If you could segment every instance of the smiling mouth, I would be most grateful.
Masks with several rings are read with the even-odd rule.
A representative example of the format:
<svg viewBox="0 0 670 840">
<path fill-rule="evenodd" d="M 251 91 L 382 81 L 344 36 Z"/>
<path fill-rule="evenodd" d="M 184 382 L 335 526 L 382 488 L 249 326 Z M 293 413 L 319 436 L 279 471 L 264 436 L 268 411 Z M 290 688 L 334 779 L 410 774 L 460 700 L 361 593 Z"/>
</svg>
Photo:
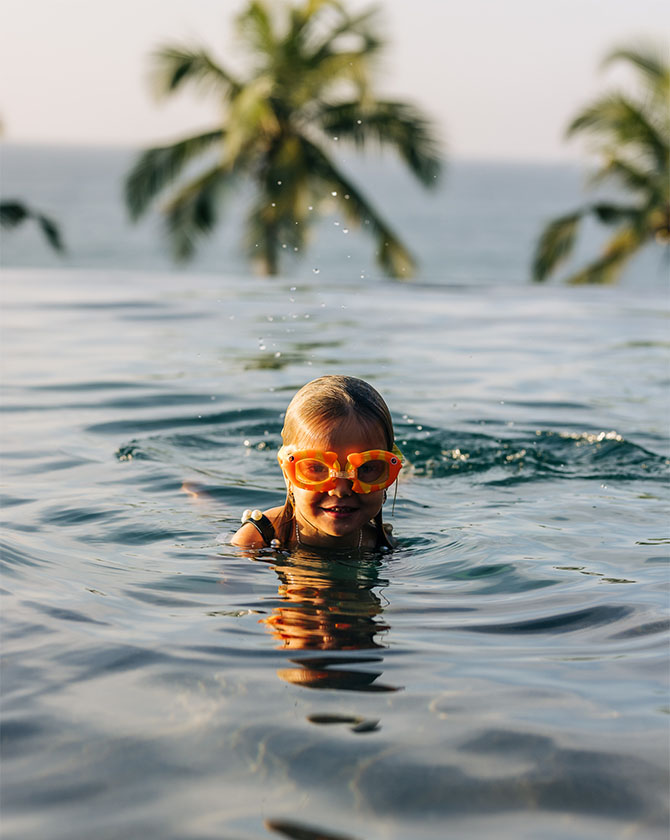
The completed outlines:
<svg viewBox="0 0 670 840">
<path fill-rule="evenodd" d="M 345 515 L 353 513 L 357 511 L 357 508 L 348 506 L 334 506 L 330 507 L 325 507 L 321 509 L 329 514 L 338 515 Z"/>
</svg>

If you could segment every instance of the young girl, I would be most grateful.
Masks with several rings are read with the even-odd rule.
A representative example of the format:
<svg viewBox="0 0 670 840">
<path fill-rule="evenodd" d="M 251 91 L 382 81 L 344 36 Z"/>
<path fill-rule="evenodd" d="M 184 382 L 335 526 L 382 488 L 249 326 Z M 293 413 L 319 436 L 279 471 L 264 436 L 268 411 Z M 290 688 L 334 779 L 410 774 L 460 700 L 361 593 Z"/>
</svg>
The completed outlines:
<svg viewBox="0 0 670 840">
<path fill-rule="evenodd" d="M 282 432 L 283 445 L 277 454 L 288 491 L 283 505 L 264 512 L 245 510 L 242 519 L 243 525 L 232 538 L 233 545 L 251 548 L 267 546 L 289 548 L 300 546 L 342 548 L 391 548 L 390 527 L 382 524 L 382 508 L 388 489 L 396 480 L 402 465 L 402 457 L 394 442 L 393 426 L 389 410 L 379 393 L 363 380 L 346 376 L 324 376 L 309 383 L 297 392 L 288 407 Z"/>
</svg>

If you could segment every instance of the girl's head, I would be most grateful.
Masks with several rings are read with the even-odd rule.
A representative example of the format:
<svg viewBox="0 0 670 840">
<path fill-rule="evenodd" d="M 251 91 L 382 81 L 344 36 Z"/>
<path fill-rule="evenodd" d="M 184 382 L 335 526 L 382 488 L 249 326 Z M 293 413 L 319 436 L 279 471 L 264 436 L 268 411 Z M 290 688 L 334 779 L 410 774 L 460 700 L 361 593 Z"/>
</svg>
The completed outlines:
<svg viewBox="0 0 670 840">
<path fill-rule="evenodd" d="M 282 436 L 285 451 L 308 450 L 336 453 L 342 471 L 350 454 L 378 450 L 391 451 L 394 446 L 393 424 L 388 407 L 378 392 L 363 380 L 346 376 L 324 376 L 307 384 L 296 394 L 287 408 Z M 287 539 L 289 529 L 295 519 L 311 544 L 355 544 L 365 525 L 374 519 L 378 529 L 378 541 L 387 542 L 381 520 L 381 510 L 385 495 L 384 489 L 360 494 L 354 492 L 352 481 L 343 477 L 337 479 L 329 489 L 319 492 L 298 486 L 285 468 L 288 493 L 282 520 L 284 527 L 283 539 Z"/>
<path fill-rule="evenodd" d="M 295 394 L 286 411 L 282 437 L 284 445 L 307 445 L 311 439 L 331 430 L 333 426 L 345 423 L 353 423 L 381 435 L 384 449 L 391 450 L 394 444 L 394 431 L 390 412 L 381 395 L 370 385 L 363 380 L 348 376 L 331 375 L 318 378 L 306 384 Z"/>
</svg>

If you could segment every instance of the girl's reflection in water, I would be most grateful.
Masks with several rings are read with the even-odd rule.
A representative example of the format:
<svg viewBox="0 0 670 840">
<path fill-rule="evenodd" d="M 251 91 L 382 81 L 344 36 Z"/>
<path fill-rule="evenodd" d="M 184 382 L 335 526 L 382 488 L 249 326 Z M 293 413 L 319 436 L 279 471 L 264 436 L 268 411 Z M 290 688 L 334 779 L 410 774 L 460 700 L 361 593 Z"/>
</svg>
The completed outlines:
<svg viewBox="0 0 670 840">
<path fill-rule="evenodd" d="M 261 620 L 284 649 L 307 651 L 335 651 L 380 650 L 384 648 L 383 635 L 390 627 L 382 619 L 383 607 L 378 591 L 389 583 L 378 575 L 382 562 L 378 556 L 361 559 L 341 552 L 325 557 L 301 548 L 275 562 L 273 567 L 280 580 L 278 594 L 281 600 L 270 616 Z M 297 667 L 278 670 L 278 676 L 286 681 L 312 688 L 330 688 L 359 691 L 396 691 L 396 687 L 379 684 L 381 656 L 353 656 L 321 655 L 291 659 Z M 375 670 L 342 667 L 356 665 L 365 666 L 376 662 Z"/>
</svg>

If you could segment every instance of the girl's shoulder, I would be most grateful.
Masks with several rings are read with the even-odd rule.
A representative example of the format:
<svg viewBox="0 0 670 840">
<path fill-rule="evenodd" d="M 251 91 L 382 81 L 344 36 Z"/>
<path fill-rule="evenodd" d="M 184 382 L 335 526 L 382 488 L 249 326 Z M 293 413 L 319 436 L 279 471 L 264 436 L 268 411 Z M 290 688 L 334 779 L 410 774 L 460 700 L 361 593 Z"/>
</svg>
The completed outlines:
<svg viewBox="0 0 670 840">
<path fill-rule="evenodd" d="M 247 548 L 261 548 L 267 545 L 265 539 L 253 524 L 248 523 L 241 526 L 234 535 L 231 540 L 231 545 Z M 278 506 L 262 512 L 269 521 L 276 530 L 281 513 L 283 510 L 283 506 Z"/>
</svg>

